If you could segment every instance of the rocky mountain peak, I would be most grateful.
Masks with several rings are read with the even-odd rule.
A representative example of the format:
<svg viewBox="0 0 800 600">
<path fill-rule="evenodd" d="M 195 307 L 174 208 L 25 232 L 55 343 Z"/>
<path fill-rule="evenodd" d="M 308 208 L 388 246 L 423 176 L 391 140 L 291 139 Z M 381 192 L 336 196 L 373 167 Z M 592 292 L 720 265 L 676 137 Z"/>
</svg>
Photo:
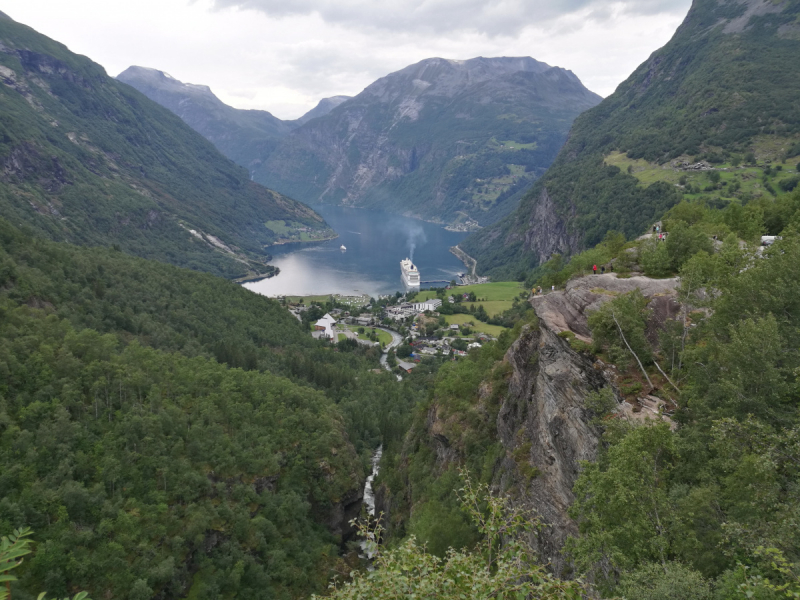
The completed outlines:
<svg viewBox="0 0 800 600">
<path fill-rule="evenodd" d="M 182 82 L 163 71 L 152 68 L 136 66 L 131 66 L 117 76 L 116 79 L 140 89 L 147 88 L 168 93 L 178 93 L 204 97 L 215 102 L 222 104 L 220 100 L 216 97 L 208 86 L 186 83 Z"/>
<path fill-rule="evenodd" d="M 424 60 L 382 77 L 322 118 L 316 118 L 288 134 L 265 163 L 254 170 L 254 179 L 308 203 L 329 202 L 394 210 L 412 217 L 432 219 L 466 229 L 485 224 L 506 215 L 522 191 L 549 165 L 564 140 L 566 129 L 578 113 L 599 103 L 600 97 L 586 89 L 571 72 L 528 57 L 478 57 L 463 61 L 436 57 Z"/>
<path fill-rule="evenodd" d="M 520 72 L 543 73 L 551 69 L 550 65 L 536 60 L 530 57 L 495 57 L 491 58 L 481 57 L 465 60 L 458 60 L 435 57 L 426 59 L 379 79 L 364 90 L 362 94 L 380 97 L 383 102 L 390 102 L 406 94 L 416 95 L 427 94 L 437 96 L 452 97 L 472 86 Z"/>
</svg>

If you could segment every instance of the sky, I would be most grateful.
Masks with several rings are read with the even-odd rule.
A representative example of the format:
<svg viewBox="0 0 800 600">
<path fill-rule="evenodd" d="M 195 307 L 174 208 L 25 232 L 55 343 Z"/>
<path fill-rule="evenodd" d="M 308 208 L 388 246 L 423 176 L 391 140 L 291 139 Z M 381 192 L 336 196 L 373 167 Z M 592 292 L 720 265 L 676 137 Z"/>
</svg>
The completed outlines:
<svg viewBox="0 0 800 600">
<path fill-rule="evenodd" d="M 264 109 L 283 119 L 295 119 L 314 107 L 321 98 L 337 95 L 355 95 L 376 79 L 426 58 L 468 59 L 478 56 L 527 56 L 573 71 L 589 89 L 606 97 L 641 63 L 668 41 L 689 10 L 690 0 L 142 0 L 127 3 L 118 0 L 4 0 L 0 10 L 102 65 L 114 77 L 132 64 L 159 69 L 184 82 L 209 85 L 218 98 L 237 108 Z"/>
</svg>

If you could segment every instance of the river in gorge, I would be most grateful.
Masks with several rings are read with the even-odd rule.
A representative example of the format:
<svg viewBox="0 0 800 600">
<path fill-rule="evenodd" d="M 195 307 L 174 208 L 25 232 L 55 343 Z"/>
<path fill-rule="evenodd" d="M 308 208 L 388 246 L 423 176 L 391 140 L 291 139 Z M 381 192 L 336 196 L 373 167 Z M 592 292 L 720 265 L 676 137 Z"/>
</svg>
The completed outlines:
<svg viewBox="0 0 800 600">
<path fill-rule="evenodd" d="M 325 205 L 313 207 L 339 235 L 337 239 L 311 244 L 290 244 L 269 248 L 273 258 L 270 263 L 280 268 L 280 275 L 244 285 L 249 289 L 266 296 L 340 294 L 346 295 L 363 294 L 375 297 L 403 290 L 399 262 L 409 256 L 417 266 L 423 281 L 450 281 L 466 269 L 462 262 L 449 252 L 449 248 L 458 244 L 468 234 L 448 231 L 441 226 L 380 211 Z M 423 288 L 443 285 L 443 283 L 422 285 Z"/>
</svg>

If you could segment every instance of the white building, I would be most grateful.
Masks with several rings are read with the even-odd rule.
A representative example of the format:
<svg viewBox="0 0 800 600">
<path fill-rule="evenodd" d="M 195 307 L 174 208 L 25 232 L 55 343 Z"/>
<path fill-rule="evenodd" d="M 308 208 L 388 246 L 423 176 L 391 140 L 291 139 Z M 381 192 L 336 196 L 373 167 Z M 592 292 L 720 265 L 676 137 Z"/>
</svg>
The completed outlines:
<svg viewBox="0 0 800 600">
<path fill-rule="evenodd" d="M 333 326 L 336 324 L 336 321 L 331 315 L 326 313 L 324 316 L 315 323 L 315 331 L 321 332 L 318 337 L 322 337 L 332 339 L 334 338 Z"/>
<path fill-rule="evenodd" d="M 419 312 L 424 312 L 429 310 L 433 311 L 442 305 L 442 300 L 437 298 L 433 298 L 423 302 L 419 303 L 415 303 L 412 305 L 414 309 Z"/>
</svg>

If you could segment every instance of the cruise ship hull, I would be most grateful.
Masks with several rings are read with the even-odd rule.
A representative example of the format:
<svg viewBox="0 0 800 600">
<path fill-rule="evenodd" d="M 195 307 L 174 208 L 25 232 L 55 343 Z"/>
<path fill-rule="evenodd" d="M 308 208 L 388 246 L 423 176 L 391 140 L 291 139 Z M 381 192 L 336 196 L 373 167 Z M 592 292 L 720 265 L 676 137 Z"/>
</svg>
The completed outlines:
<svg viewBox="0 0 800 600">
<path fill-rule="evenodd" d="M 411 281 L 407 275 L 405 273 L 401 272 L 402 279 L 404 283 L 407 287 L 420 287 L 420 282 L 418 277 L 417 276 L 416 281 Z"/>
<path fill-rule="evenodd" d="M 408 258 L 400 262 L 402 280 L 408 288 L 420 287 L 420 276 L 419 271 Z"/>
</svg>

